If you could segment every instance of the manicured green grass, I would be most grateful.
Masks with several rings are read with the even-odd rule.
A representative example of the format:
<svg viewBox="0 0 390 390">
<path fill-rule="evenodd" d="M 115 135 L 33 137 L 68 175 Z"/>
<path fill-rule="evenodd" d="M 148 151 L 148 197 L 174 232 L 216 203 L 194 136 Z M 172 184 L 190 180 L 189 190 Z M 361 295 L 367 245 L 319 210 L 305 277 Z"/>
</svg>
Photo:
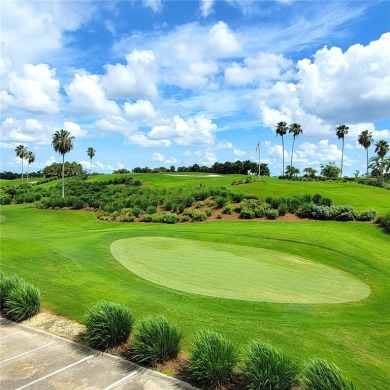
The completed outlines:
<svg viewBox="0 0 390 390">
<path fill-rule="evenodd" d="M 154 283 L 182 291 L 209 296 L 252 301 L 287 303 L 342 303 L 362 299 L 370 294 L 370 288 L 364 283 L 344 272 L 291 254 L 268 249 L 178 238 L 150 236 L 117 240 L 111 244 L 111 252 L 118 261 L 135 274 Z"/>
<path fill-rule="evenodd" d="M 8 273 L 14 273 L 32 283 L 41 290 L 44 305 L 61 315 L 83 322 L 88 309 L 101 300 L 107 300 L 127 305 L 138 321 L 150 315 L 163 315 L 182 330 L 184 348 L 188 351 L 195 334 L 203 327 L 219 332 L 229 337 L 241 351 L 249 340 L 254 339 L 269 343 L 301 361 L 317 356 L 337 364 L 349 379 L 364 389 L 384 388 L 390 382 L 388 344 L 390 336 L 390 265 L 388 259 L 390 248 L 389 235 L 374 224 L 311 221 L 313 222 L 266 222 L 244 221 L 226 222 L 220 221 L 196 224 L 165 225 L 105 223 L 97 221 L 93 213 L 81 211 L 62 211 L 40 210 L 31 205 L 2 206 L 0 214 L 7 218 L 1 218 L 1 268 Z M 372 294 L 362 300 L 339 304 L 310 304 L 257 302 L 213 297 L 180 291 L 152 283 L 131 272 L 116 260 L 110 250 L 110 245 L 118 239 L 152 236 L 178 238 L 206 242 L 246 246 L 260 250 L 268 249 L 307 259 L 346 272 L 369 286 Z M 370 190 L 377 189 L 361 186 Z"/>
</svg>

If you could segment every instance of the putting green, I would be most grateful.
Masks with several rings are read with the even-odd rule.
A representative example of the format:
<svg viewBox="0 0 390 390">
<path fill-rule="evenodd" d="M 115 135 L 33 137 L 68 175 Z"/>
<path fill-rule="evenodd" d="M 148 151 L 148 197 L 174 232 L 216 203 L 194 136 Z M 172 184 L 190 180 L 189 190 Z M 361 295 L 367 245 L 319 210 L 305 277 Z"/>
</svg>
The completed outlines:
<svg viewBox="0 0 390 390">
<path fill-rule="evenodd" d="M 159 237 L 139 237 L 117 240 L 111 244 L 111 252 L 116 259 L 133 273 L 151 282 L 181 291 L 209 296 L 243 300 L 285 303 L 341 303 L 363 299 L 370 294 L 370 288 L 364 283 L 346 272 L 286 253 L 266 249 L 177 238 Z"/>
</svg>

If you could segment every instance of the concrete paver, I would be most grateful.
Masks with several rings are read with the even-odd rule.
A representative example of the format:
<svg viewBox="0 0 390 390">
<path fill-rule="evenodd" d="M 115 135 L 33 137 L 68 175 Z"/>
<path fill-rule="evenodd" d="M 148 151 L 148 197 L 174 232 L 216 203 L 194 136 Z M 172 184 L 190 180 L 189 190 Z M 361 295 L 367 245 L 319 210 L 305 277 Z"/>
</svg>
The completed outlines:
<svg viewBox="0 0 390 390">
<path fill-rule="evenodd" d="M 197 390 L 186 383 L 153 371 L 141 367 L 128 361 L 100 352 L 57 336 L 16 324 L 10 322 L 4 319 L 0 319 L 0 389 L 5 390 L 20 390 L 25 388 L 33 390 L 67 390 L 78 389 L 93 390 L 97 389 L 138 390 Z"/>
</svg>

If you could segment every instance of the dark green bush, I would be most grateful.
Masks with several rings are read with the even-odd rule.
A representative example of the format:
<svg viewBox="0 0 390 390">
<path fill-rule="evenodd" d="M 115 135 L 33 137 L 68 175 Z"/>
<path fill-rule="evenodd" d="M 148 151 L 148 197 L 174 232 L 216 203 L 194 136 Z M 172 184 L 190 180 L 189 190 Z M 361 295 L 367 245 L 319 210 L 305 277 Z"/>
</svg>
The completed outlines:
<svg viewBox="0 0 390 390">
<path fill-rule="evenodd" d="M 193 348 L 188 365 L 188 369 L 191 380 L 195 382 L 195 384 L 203 386 L 221 386 L 232 378 L 234 370 L 237 364 L 239 359 L 233 344 L 227 339 L 218 333 L 210 331 L 202 331 L 197 336 Z"/>
<path fill-rule="evenodd" d="M 275 390 L 290 390 L 295 383 L 299 370 L 297 364 L 293 362 L 290 358 L 270 345 L 256 341 L 252 341 L 249 345 L 244 362 L 243 375 L 246 389 L 251 390 Z"/>
<path fill-rule="evenodd" d="M 130 349 L 131 356 L 137 361 L 144 364 L 153 365 L 164 362 L 171 359 L 176 358 L 180 350 L 180 345 L 182 337 L 181 333 L 176 327 L 176 326 L 168 322 L 165 317 L 161 316 L 150 317 L 141 322 L 136 333 L 133 345 Z"/>
<path fill-rule="evenodd" d="M 134 207 L 132 210 L 132 214 L 134 217 L 138 217 L 142 214 L 142 210 L 138 207 Z"/>
<path fill-rule="evenodd" d="M 146 212 L 148 214 L 153 214 L 157 213 L 157 207 L 156 207 L 152 205 L 148 206 L 147 205 Z"/>
<path fill-rule="evenodd" d="M 278 208 L 278 211 L 280 216 L 284 216 L 286 214 L 287 210 L 287 204 L 285 203 L 281 203 Z"/>
<path fill-rule="evenodd" d="M 351 382 L 344 378 L 341 372 L 337 366 L 324 360 L 325 359 L 316 358 L 305 364 L 303 368 L 300 383 L 303 390 L 351 390 L 356 389 Z"/>
<path fill-rule="evenodd" d="M 134 320 L 133 316 L 125 306 L 115 303 L 107 301 L 103 301 L 90 308 L 86 316 L 85 324 L 87 329 L 86 332 L 86 338 L 92 347 L 103 350 L 120 344 L 126 342 L 133 328 Z"/>
<path fill-rule="evenodd" d="M 246 219 L 254 219 L 255 217 L 255 211 L 253 209 L 245 208 L 241 208 L 239 216 L 239 218 Z"/>
<path fill-rule="evenodd" d="M 334 219 L 337 221 L 352 221 L 356 219 L 358 214 L 357 213 L 352 206 L 347 205 L 337 206 L 335 217 Z"/>
<path fill-rule="evenodd" d="M 7 296 L 5 297 L 4 308 L 6 318 L 12 321 L 18 322 L 29 318 L 37 314 L 40 308 L 41 302 L 41 295 L 40 290 L 29 283 L 22 281 L 16 283 L 8 292 Z"/>
<path fill-rule="evenodd" d="M 227 203 L 231 200 L 226 197 L 222 196 L 217 196 L 216 198 L 215 196 L 215 207 L 218 209 L 223 208 Z"/>
<path fill-rule="evenodd" d="M 381 226 L 385 231 L 390 232 L 390 212 L 388 212 L 383 216 L 379 218 L 378 221 Z"/>
<path fill-rule="evenodd" d="M 371 221 L 375 220 L 376 216 L 376 211 L 372 209 L 370 209 L 362 212 L 357 215 L 356 220 L 361 221 Z"/>
<path fill-rule="evenodd" d="M 11 204 L 12 200 L 13 199 L 9 196 L 1 196 L 0 199 L 0 204 L 3 205 L 7 205 Z"/>
</svg>

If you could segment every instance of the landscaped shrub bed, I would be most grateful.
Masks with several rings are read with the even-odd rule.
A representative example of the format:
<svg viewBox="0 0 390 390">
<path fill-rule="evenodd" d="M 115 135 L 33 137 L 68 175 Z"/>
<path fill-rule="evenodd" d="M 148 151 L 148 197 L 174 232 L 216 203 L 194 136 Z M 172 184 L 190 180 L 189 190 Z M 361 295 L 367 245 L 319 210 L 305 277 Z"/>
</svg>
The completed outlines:
<svg viewBox="0 0 390 390">
<path fill-rule="evenodd" d="M 302 218 L 322 220 L 347 221 L 373 221 L 376 217 L 376 210 L 367 210 L 359 214 L 349 205 L 333 205 L 332 200 L 319 194 L 309 194 L 295 195 L 288 197 L 278 197 L 268 196 L 264 199 L 246 195 L 241 192 L 236 192 L 224 187 L 207 187 L 203 185 L 181 188 L 152 188 L 144 187 L 139 181 L 127 176 L 111 179 L 105 182 L 87 182 L 86 175 L 70 178 L 66 186 L 66 196 L 61 198 L 61 183 L 51 189 L 37 188 L 25 185 L 3 188 L 0 197 L 0 204 L 21 203 L 30 203 L 41 200 L 37 207 L 47 209 L 58 209 L 65 208 L 94 210 L 99 220 L 110 222 L 126 222 L 163 223 L 172 224 L 180 222 L 200 222 L 205 221 L 209 218 L 222 219 L 224 214 L 243 219 L 265 218 L 275 219 L 288 213 L 295 214 Z"/>
</svg>

